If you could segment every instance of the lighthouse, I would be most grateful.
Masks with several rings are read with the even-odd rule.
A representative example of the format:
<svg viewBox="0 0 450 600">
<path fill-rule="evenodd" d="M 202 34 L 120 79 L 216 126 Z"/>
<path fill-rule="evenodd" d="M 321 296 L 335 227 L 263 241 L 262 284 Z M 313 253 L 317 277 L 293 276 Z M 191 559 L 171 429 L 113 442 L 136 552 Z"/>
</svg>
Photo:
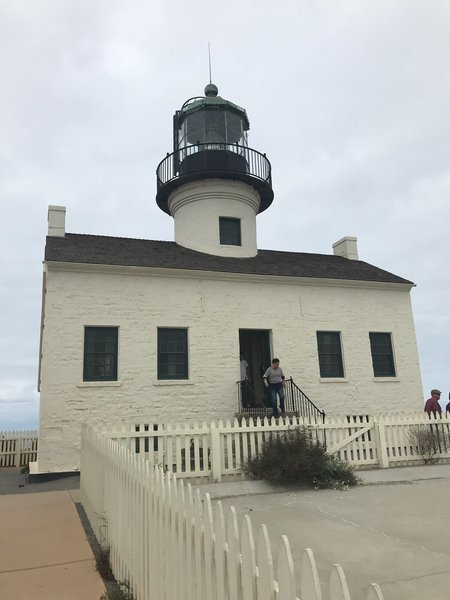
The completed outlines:
<svg viewBox="0 0 450 600">
<path fill-rule="evenodd" d="M 217 86 L 210 82 L 205 88 L 204 96 L 189 98 L 175 114 L 173 120 L 173 152 L 168 154 L 157 167 L 157 192 L 156 201 L 160 209 L 174 218 L 175 243 L 184 247 L 211 255 L 241 258 L 257 256 L 256 215 L 268 208 L 273 200 L 271 165 L 265 154 L 249 147 L 248 142 L 249 120 L 245 109 L 219 96 Z"/>
</svg>

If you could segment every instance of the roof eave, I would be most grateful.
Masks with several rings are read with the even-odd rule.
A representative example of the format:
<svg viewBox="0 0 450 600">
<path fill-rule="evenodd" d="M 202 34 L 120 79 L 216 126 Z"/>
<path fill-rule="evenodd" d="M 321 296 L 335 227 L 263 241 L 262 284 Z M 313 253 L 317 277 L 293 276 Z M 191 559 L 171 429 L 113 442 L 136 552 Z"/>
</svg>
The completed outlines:
<svg viewBox="0 0 450 600">
<path fill-rule="evenodd" d="M 258 283 L 267 282 L 269 278 L 271 282 L 289 285 L 307 285 L 337 287 L 351 287 L 371 289 L 384 289 L 410 291 L 416 284 L 409 282 L 395 282 L 330 278 L 322 277 L 284 276 L 264 274 L 230 272 L 226 271 L 212 271 L 186 268 L 122 265 L 111 265 L 91 263 L 52 261 L 43 261 L 49 271 L 57 271 L 93 273 L 109 273 L 142 276 L 184 278 L 195 278 L 231 281 L 242 281 Z"/>
</svg>

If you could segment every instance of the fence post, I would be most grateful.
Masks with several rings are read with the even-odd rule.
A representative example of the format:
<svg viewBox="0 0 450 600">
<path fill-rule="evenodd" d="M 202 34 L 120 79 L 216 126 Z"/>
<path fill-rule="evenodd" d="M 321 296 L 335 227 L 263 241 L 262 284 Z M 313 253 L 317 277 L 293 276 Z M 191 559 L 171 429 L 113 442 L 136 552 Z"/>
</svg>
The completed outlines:
<svg viewBox="0 0 450 600">
<path fill-rule="evenodd" d="M 16 467 L 20 467 L 21 465 L 21 455 L 22 441 L 22 437 L 19 435 L 15 440 L 15 451 L 14 466 Z"/>
<path fill-rule="evenodd" d="M 221 460 L 220 437 L 220 432 L 213 421 L 210 426 L 211 440 L 211 472 L 212 478 L 214 482 L 221 482 L 222 477 Z"/>
<path fill-rule="evenodd" d="M 379 467 L 384 468 L 389 468 L 389 462 L 387 452 L 386 442 L 385 427 L 384 423 L 374 419 L 375 432 L 375 436 L 377 448 L 377 454 L 379 463 Z"/>
</svg>

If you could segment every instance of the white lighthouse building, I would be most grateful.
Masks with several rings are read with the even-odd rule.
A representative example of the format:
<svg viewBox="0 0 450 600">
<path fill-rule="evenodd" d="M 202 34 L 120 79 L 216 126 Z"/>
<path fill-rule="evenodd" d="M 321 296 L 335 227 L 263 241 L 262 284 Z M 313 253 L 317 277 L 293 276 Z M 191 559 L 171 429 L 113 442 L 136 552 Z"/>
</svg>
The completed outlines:
<svg viewBox="0 0 450 600">
<path fill-rule="evenodd" d="M 257 249 L 257 215 L 270 207 L 274 198 L 270 163 L 266 155 L 248 145 L 249 120 L 244 109 L 218 95 L 217 86 L 208 84 L 204 96 L 188 99 L 174 115 L 173 151 L 157 167 L 157 206 L 174 220 L 175 241 L 161 241 L 66 233 L 65 207 L 49 206 L 45 254 L 39 383 L 41 397 L 39 455 L 35 471 L 40 474 L 75 471 L 79 468 L 80 428 L 83 422 L 147 423 L 188 422 L 271 412 L 261 377 L 274 355 L 279 357 L 288 381 L 287 411 L 322 418 L 326 414 L 361 414 L 422 407 L 422 390 L 410 296 L 412 282 L 358 259 L 356 237 L 345 237 L 332 245 L 332 255 Z M 247 381 L 241 382 L 240 355 L 247 361 Z"/>
</svg>

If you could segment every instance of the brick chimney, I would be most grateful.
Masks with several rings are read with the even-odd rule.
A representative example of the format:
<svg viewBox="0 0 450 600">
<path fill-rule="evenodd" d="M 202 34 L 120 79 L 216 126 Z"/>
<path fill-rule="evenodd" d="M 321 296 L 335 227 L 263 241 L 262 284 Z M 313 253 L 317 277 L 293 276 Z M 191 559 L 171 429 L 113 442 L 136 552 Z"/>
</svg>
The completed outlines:
<svg viewBox="0 0 450 600">
<path fill-rule="evenodd" d="M 332 245 L 333 249 L 333 254 L 337 256 L 341 256 L 351 260 L 358 260 L 357 239 L 358 238 L 350 236 L 346 236 L 336 242 Z"/>
<path fill-rule="evenodd" d="M 65 237 L 65 221 L 66 207 L 60 206 L 49 205 L 48 210 L 48 236 Z"/>
</svg>

